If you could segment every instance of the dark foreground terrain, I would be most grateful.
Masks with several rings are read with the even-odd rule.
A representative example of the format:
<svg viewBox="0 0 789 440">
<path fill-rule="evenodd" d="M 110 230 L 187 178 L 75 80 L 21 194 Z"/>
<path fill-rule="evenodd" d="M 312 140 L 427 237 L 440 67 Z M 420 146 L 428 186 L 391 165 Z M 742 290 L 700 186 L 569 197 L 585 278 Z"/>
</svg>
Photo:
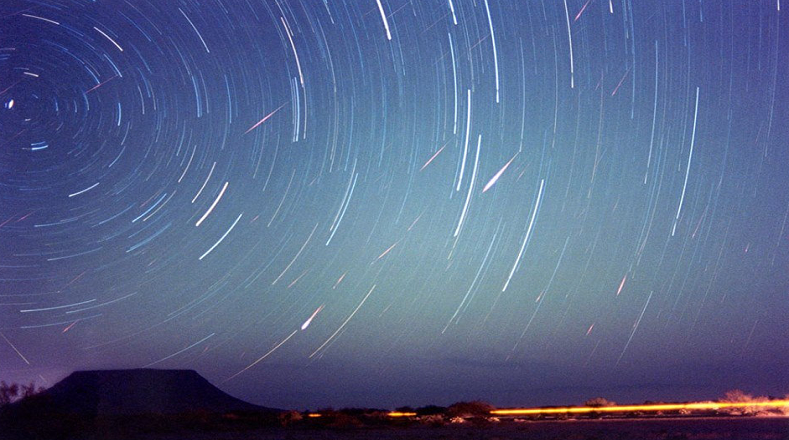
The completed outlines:
<svg viewBox="0 0 789 440">
<path fill-rule="evenodd" d="M 715 418 L 650 419 L 629 420 L 625 419 L 547 421 L 516 422 L 512 421 L 493 422 L 483 425 L 461 424 L 456 425 L 428 426 L 416 424 L 397 426 L 332 428 L 328 427 L 274 427 L 237 431 L 208 430 L 204 432 L 185 430 L 181 432 L 125 434 L 114 429 L 67 438 L 75 440 L 111 439 L 142 440 L 282 440 L 335 439 L 360 440 L 364 439 L 387 440 L 435 439 L 442 440 L 498 440 L 519 439 L 542 440 L 691 440 L 776 440 L 789 439 L 789 417 L 743 417 L 731 418 L 719 417 Z"/>
<path fill-rule="evenodd" d="M 284 439 L 300 440 L 315 439 L 366 439 L 389 440 L 424 439 L 463 440 L 468 439 L 500 440 L 515 439 L 552 440 L 556 439 L 583 440 L 689 440 L 693 439 L 706 440 L 768 440 L 789 439 L 789 418 L 701 418 L 695 419 L 598 420 L 519 422 L 508 422 L 492 423 L 486 426 L 449 425 L 440 427 L 415 426 L 376 428 L 355 428 L 340 430 L 324 429 L 318 430 L 276 429 L 239 433 L 214 433 L 158 436 L 146 437 L 152 440 L 200 440 L 214 439 L 218 440 L 255 439 L 263 440 Z"/>
<path fill-rule="evenodd" d="M 761 410 L 771 417 L 737 416 L 714 409 L 696 413 L 664 412 L 650 416 L 634 412 L 619 415 L 626 418 L 599 418 L 605 415 L 594 411 L 569 420 L 570 414 L 531 416 L 527 419 L 497 418 L 490 416 L 494 407 L 484 402 L 458 402 L 445 408 L 431 405 L 414 410 L 404 407 L 398 412 L 368 408 L 324 409 L 317 412 L 286 411 L 249 404 L 226 394 L 192 370 L 140 370 L 77 371 L 49 389 L 0 406 L 0 440 L 251 440 L 364 439 L 387 440 L 435 439 L 442 440 L 499 440 L 516 439 L 551 440 L 789 440 L 789 416 L 775 408 Z M 559 417 L 564 420 L 546 420 L 539 417 Z"/>
</svg>

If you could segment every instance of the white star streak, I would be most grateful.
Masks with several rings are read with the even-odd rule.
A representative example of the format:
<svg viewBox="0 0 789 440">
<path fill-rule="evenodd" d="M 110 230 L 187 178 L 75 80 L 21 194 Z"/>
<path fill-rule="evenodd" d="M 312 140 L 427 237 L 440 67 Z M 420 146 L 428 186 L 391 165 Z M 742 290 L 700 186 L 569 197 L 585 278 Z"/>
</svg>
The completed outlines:
<svg viewBox="0 0 789 440">
<path fill-rule="evenodd" d="M 119 51 L 123 52 L 123 48 L 114 40 L 108 35 L 97 27 L 93 28 L 97 31 L 112 43 L 119 49 Z"/>
<path fill-rule="evenodd" d="M 470 133 L 471 111 L 471 91 L 469 88 L 467 91 L 467 114 L 466 131 L 464 145 L 464 150 L 461 165 L 460 174 L 458 182 L 456 186 L 456 191 L 459 191 L 463 178 L 465 168 L 465 164 L 467 156 L 468 146 Z"/>
<path fill-rule="evenodd" d="M 452 0 L 448 0 L 449 5 L 451 12 L 453 20 L 453 24 L 456 25 L 458 24 L 455 12 L 454 4 L 453 6 Z"/>
<path fill-rule="evenodd" d="M 40 20 L 53 24 L 58 25 L 60 25 L 60 23 L 56 21 L 41 17 L 28 14 L 20 14 L 23 16 Z"/>
<path fill-rule="evenodd" d="M 298 72 L 301 86 L 304 87 L 304 79 L 298 54 L 294 43 L 292 37 L 292 32 L 290 28 L 283 17 L 280 17 L 283 24 L 286 30 L 286 34 L 290 42 L 294 55 L 297 67 Z"/>
<path fill-rule="evenodd" d="M 182 8 L 178 8 L 179 10 L 186 19 L 201 41 L 207 53 L 210 53 L 210 51 L 206 44 L 206 43 L 202 36 L 193 23 L 186 14 L 180 9 Z"/>
<path fill-rule="evenodd" d="M 386 32 L 387 39 L 390 40 L 392 39 L 389 27 L 388 21 L 387 19 L 380 0 L 376 0 L 380 14 L 382 18 L 383 22 Z"/>
<path fill-rule="evenodd" d="M 210 179 L 211 176 L 216 165 L 215 161 L 212 166 L 206 179 L 196 195 L 194 197 L 190 203 L 194 203 L 201 193 Z"/>
<path fill-rule="evenodd" d="M 310 359 L 314 356 L 334 338 L 345 326 L 353 317 L 358 311 L 373 291 L 377 285 L 373 285 L 366 295 L 354 310 L 338 328 L 331 336 L 312 353 L 309 357 Z"/>
<path fill-rule="evenodd" d="M 226 237 L 233 229 L 236 225 L 240 219 L 242 217 L 243 213 L 241 213 L 226 232 L 222 235 L 218 241 L 212 246 L 202 255 L 198 259 L 201 260 L 205 257 L 217 247 Z"/>
<path fill-rule="evenodd" d="M 142 368 L 148 368 L 154 365 L 176 356 L 194 347 L 207 340 L 215 335 L 215 333 L 211 333 L 211 334 L 181 350 L 178 351 L 158 360 L 143 366 Z"/>
<path fill-rule="evenodd" d="M 100 182 L 96 182 L 96 183 L 84 189 L 74 193 L 68 195 L 69 198 L 82 194 L 94 188 L 99 185 Z"/>
<path fill-rule="evenodd" d="M 569 44 L 570 69 L 571 77 L 571 88 L 574 88 L 574 70 L 573 49 L 571 31 L 570 27 L 569 14 L 566 0 L 564 0 L 564 6 L 566 18 L 567 29 Z"/>
<path fill-rule="evenodd" d="M 478 166 L 480 150 L 481 140 L 482 135 L 478 135 L 478 143 L 475 156 L 475 160 L 471 178 L 471 182 L 467 194 L 458 224 L 454 233 L 455 238 L 459 235 L 461 229 L 467 212 L 471 197 L 475 184 L 476 177 Z"/>
<path fill-rule="evenodd" d="M 625 353 L 628 347 L 632 340 L 635 333 L 636 332 L 651 299 L 653 292 L 652 290 L 649 295 L 644 306 L 641 311 L 639 316 L 633 325 L 632 330 L 626 343 L 615 365 L 618 365 Z"/>
<path fill-rule="evenodd" d="M 195 227 L 199 227 L 202 222 L 208 217 L 220 200 L 228 186 L 229 182 L 226 182 L 218 195 L 212 204 L 209 208 L 200 219 L 196 222 Z M 213 167 L 212 170 L 213 172 Z"/>
<path fill-rule="evenodd" d="M 272 283 L 274 286 L 284 275 L 294 263 L 298 258 L 306 247 L 314 233 L 317 228 L 318 224 L 316 224 L 309 236 L 292 260 L 290 262 L 280 274 Z"/>
<path fill-rule="evenodd" d="M 517 257 L 514 264 L 502 289 L 502 292 L 506 290 L 510 282 L 513 275 L 517 269 L 531 234 L 536 216 L 541 202 L 545 182 L 542 178 L 540 185 L 537 198 L 532 213 L 528 228 Z"/>
<path fill-rule="evenodd" d="M 246 367 L 223 381 L 224 382 L 231 380 L 249 369 L 266 358 L 284 344 L 298 332 L 298 330 L 294 330 L 292 333 L 266 353 L 255 361 Z"/>
<path fill-rule="evenodd" d="M 699 87 L 696 87 L 696 93 L 695 106 L 693 127 L 688 160 L 683 185 L 682 191 L 674 222 L 672 229 L 671 235 L 674 236 L 676 231 L 677 224 L 679 220 L 680 215 L 684 200 L 689 173 L 693 155 L 693 151 L 695 140 L 696 128 L 698 111 L 699 91 Z"/>
<path fill-rule="evenodd" d="M 487 0 L 484 2 L 491 34 L 491 40 L 493 49 L 494 61 L 495 86 L 496 94 L 496 103 L 499 103 L 499 77 L 498 58 L 497 53 L 495 36 L 491 17 L 489 8 Z"/>
</svg>

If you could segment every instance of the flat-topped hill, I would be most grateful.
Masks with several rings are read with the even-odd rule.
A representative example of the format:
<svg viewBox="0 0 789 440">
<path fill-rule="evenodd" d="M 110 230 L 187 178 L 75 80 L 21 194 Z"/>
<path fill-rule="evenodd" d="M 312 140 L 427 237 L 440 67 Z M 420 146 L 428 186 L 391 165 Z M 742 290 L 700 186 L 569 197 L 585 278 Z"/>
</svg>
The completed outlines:
<svg viewBox="0 0 789 440">
<path fill-rule="evenodd" d="M 36 399 L 46 406 L 47 410 L 62 413 L 93 415 L 178 414 L 200 411 L 212 413 L 224 413 L 236 411 L 277 411 L 246 402 L 231 396 L 214 386 L 194 370 L 129 369 L 127 370 L 108 370 L 76 371 L 44 392 Z"/>
</svg>

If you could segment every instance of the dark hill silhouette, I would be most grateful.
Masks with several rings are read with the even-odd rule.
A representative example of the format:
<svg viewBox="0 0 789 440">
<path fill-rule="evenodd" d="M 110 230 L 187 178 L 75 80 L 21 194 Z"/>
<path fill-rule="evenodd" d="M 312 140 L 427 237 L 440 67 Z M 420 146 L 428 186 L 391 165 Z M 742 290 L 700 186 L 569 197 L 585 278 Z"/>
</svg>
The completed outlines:
<svg viewBox="0 0 789 440">
<path fill-rule="evenodd" d="M 187 370 L 131 369 L 127 370 L 110 370 L 76 371 L 35 398 L 46 407 L 47 412 L 101 416 L 152 414 L 178 414 L 198 412 L 218 413 L 239 412 L 263 412 L 276 410 L 255 405 L 230 396 L 213 385 L 195 371 Z"/>
<path fill-rule="evenodd" d="M 76 371 L 46 391 L 0 407 L 0 439 L 26 440 L 37 439 L 69 440 L 88 438 L 130 438 L 132 434 L 144 437 L 149 433 L 179 433 L 204 432 L 215 430 L 241 430 L 253 427 L 275 426 L 280 411 L 251 404 L 230 396 L 214 386 L 193 370 L 133 369 L 129 370 Z"/>
</svg>

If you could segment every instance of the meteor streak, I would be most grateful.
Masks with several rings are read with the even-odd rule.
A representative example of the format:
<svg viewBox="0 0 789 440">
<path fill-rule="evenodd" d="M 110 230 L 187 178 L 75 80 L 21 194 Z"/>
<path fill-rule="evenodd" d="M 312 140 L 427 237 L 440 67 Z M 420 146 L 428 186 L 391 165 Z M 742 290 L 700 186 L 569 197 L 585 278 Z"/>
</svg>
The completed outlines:
<svg viewBox="0 0 789 440">
<path fill-rule="evenodd" d="M 483 188 L 482 192 L 484 193 L 494 185 L 498 180 L 504 172 L 510 165 L 513 161 L 517 155 L 517 153 L 493 176 Z"/>
<path fill-rule="evenodd" d="M 85 94 L 89 93 L 97 89 L 113 79 L 117 77 L 117 75 L 113 75 L 113 76 L 106 80 L 98 84 L 85 92 Z"/>
<path fill-rule="evenodd" d="M 621 281 L 621 282 L 616 293 L 617 297 L 620 294 L 624 286 L 627 279 L 627 274 L 626 274 Z"/>
<path fill-rule="evenodd" d="M 399 244 L 399 241 L 393 244 L 377 257 L 373 262 L 374 264 L 377 260 L 378 261 L 388 254 L 391 251 Z"/>
<path fill-rule="evenodd" d="M 27 365 L 31 365 L 27 358 L 20 352 L 17 348 L 4 334 L 0 333 L 0 335 L 16 353 Z"/>
<path fill-rule="evenodd" d="M 443 146 L 434 154 L 433 155 L 420 169 L 420 171 L 424 170 L 439 154 L 443 151 L 447 144 L 446 144 Z"/>
<path fill-rule="evenodd" d="M 575 17 L 573 21 L 574 22 L 578 20 L 581 16 L 591 1 L 592 0 L 587 0 L 587 1 L 580 10 Z"/>
<path fill-rule="evenodd" d="M 321 306 L 317 308 L 307 320 L 302 324 L 301 329 L 301 330 L 305 330 L 310 324 L 311 322 L 319 312 L 323 309 L 325 305 L 321 305 Z"/>
<path fill-rule="evenodd" d="M 341 275 L 338 280 L 337 280 L 332 288 L 332 289 L 336 289 L 336 287 L 340 284 L 347 274 L 347 271 Z"/>
<path fill-rule="evenodd" d="M 248 129 L 244 134 L 247 134 L 259 126 L 267 120 L 288 103 L 285 103 L 265 116 L 259 121 Z"/>
</svg>

